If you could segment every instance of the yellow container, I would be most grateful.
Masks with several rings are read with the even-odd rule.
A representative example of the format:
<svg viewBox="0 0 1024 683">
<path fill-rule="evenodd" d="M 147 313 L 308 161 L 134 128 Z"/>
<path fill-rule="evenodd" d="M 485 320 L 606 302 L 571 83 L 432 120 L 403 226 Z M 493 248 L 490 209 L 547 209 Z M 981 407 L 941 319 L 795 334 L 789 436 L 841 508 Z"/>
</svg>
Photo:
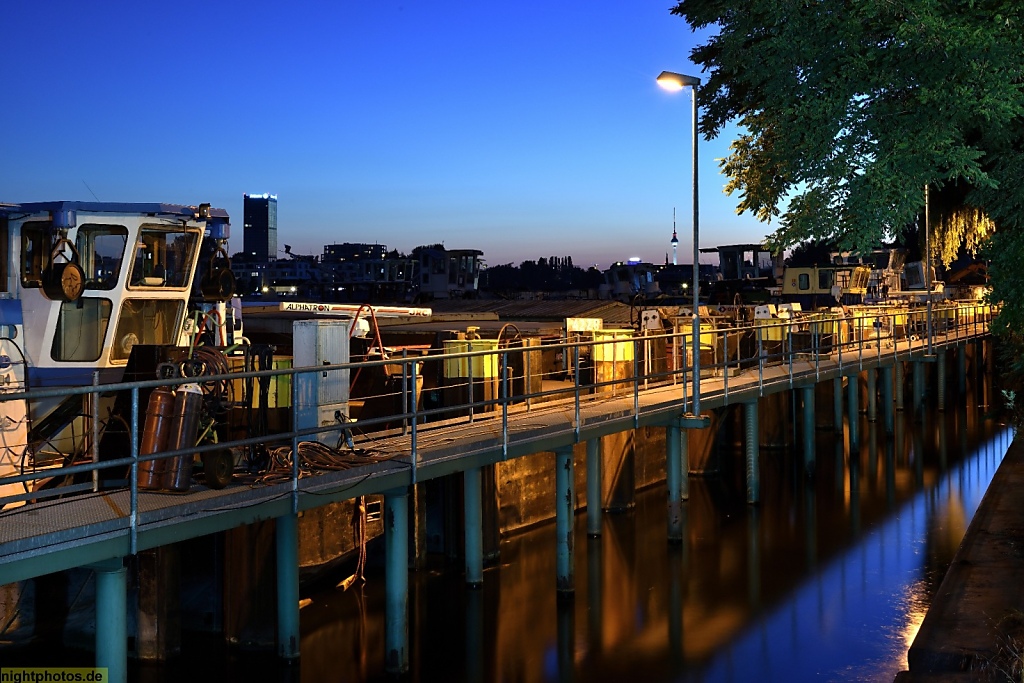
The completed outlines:
<svg viewBox="0 0 1024 683">
<path fill-rule="evenodd" d="M 706 350 L 714 348 L 715 344 L 715 333 L 716 327 L 711 323 L 701 323 L 699 341 L 700 348 Z M 692 325 L 686 325 L 682 331 L 681 346 L 687 348 L 692 347 Z"/>
<path fill-rule="evenodd" d="M 454 358 L 445 358 L 445 378 L 469 378 L 471 366 L 473 379 L 498 378 L 498 353 L 492 353 L 472 357 Z M 496 351 L 498 347 L 498 339 L 484 339 L 468 340 L 456 339 L 443 341 L 445 354 L 454 354 L 487 351 Z"/>
<path fill-rule="evenodd" d="M 592 332 L 594 338 L 593 357 L 594 362 L 608 362 L 627 361 L 632 362 L 634 358 L 634 333 L 632 329 L 600 329 Z"/>
<path fill-rule="evenodd" d="M 786 322 L 775 318 L 769 319 L 755 319 L 754 323 L 759 329 L 757 330 L 758 338 L 764 341 L 782 341 L 785 335 L 787 328 Z"/>
</svg>

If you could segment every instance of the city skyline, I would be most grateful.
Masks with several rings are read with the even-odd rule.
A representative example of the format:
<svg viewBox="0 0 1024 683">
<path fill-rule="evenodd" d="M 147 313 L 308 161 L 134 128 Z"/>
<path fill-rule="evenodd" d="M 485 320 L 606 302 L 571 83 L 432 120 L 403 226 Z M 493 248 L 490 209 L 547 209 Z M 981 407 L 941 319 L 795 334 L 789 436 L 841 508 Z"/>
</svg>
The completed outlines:
<svg viewBox="0 0 1024 683">
<path fill-rule="evenodd" d="M 286 242 L 299 254 L 321 254 L 325 244 L 344 242 L 380 243 L 404 253 L 426 243 L 481 250 L 490 266 L 567 255 L 579 265 L 605 267 L 634 256 L 655 264 L 670 259 L 674 209 L 677 214 L 679 262 L 691 260 L 690 92 L 666 93 L 654 81 L 663 69 L 704 77 L 687 58 L 700 36 L 663 3 L 525 3 L 497 6 L 447 0 L 427 6 L 386 3 L 294 6 L 176 3 L 172 8 L 116 1 L 97 6 L 63 2 L 20 4 L 8 9 L 9 31 L 0 48 L 0 69 L 10 92 L 29 105 L 5 107 L 4 125 L 8 163 L 0 170 L 0 202 L 67 200 L 210 202 L 232 217 L 231 252 L 243 251 L 243 193 L 267 192 L 279 196 L 279 258 Z M 700 142 L 700 247 L 760 241 L 772 228 L 747 215 L 735 216 L 736 197 L 725 197 L 716 159 L 726 156 L 735 129 L 716 140 Z M 64 38 L 37 50 L 38 30 Z"/>
</svg>

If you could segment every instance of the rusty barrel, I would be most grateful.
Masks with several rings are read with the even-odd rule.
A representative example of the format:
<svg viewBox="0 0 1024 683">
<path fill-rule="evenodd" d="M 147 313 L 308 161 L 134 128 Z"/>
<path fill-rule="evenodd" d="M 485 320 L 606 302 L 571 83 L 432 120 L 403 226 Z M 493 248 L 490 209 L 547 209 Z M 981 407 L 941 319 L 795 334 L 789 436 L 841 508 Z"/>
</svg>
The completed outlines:
<svg viewBox="0 0 1024 683">
<path fill-rule="evenodd" d="M 167 449 L 172 451 L 196 446 L 202 395 L 200 387 L 196 384 L 183 384 L 176 389 L 170 424 Z M 187 491 L 191 484 L 191 478 L 194 455 L 190 453 L 172 457 L 163 478 L 163 488 L 179 492 Z"/>
<path fill-rule="evenodd" d="M 140 457 L 166 451 L 174 399 L 174 393 L 170 387 L 161 386 L 154 389 L 151 393 L 148 401 L 140 451 Z M 140 489 L 154 490 L 162 488 L 162 479 L 167 467 L 167 459 L 141 461 L 138 470 L 138 485 Z"/>
</svg>

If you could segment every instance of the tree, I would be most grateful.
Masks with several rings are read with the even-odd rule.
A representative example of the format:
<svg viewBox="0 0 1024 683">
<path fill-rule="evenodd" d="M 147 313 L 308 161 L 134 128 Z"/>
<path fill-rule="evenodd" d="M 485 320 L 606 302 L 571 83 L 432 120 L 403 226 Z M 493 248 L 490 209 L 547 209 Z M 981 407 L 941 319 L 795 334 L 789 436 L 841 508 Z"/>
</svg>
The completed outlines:
<svg viewBox="0 0 1024 683">
<path fill-rule="evenodd" d="M 1017 180 L 1024 175 L 1024 4 L 1016 0 L 682 0 L 671 10 L 697 29 L 719 29 L 691 55 L 709 77 L 698 90 L 702 134 L 710 140 L 733 120 L 744 129 L 721 164 L 728 177 L 727 190 L 739 195 L 738 212 L 749 211 L 775 228 L 768 241 L 778 249 L 811 239 L 831 239 L 844 249 L 866 249 L 895 239 L 923 213 L 925 184 L 931 189 L 930 219 L 938 237 L 934 251 L 944 256 L 956 252 L 960 241 L 974 248 L 991 235 L 993 293 L 1005 303 L 1005 322 L 1024 330 L 1024 296 L 1009 298 L 1024 288 L 1012 275 L 1024 258 L 1024 186 Z"/>
</svg>

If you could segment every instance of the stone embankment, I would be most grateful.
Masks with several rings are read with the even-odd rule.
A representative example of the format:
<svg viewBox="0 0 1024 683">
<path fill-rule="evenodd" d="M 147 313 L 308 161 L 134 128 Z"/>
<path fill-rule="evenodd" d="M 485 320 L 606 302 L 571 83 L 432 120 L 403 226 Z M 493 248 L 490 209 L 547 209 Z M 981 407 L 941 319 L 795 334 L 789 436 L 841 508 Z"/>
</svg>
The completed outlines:
<svg viewBox="0 0 1024 683">
<path fill-rule="evenodd" d="M 1021 680 L 1021 668 L 1024 664 L 1024 439 L 1017 438 L 1011 445 L 976 513 L 908 653 L 908 670 L 896 676 L 897 683 L 915 683 L 945 681 L 984 681 Z"/>
</svg>

